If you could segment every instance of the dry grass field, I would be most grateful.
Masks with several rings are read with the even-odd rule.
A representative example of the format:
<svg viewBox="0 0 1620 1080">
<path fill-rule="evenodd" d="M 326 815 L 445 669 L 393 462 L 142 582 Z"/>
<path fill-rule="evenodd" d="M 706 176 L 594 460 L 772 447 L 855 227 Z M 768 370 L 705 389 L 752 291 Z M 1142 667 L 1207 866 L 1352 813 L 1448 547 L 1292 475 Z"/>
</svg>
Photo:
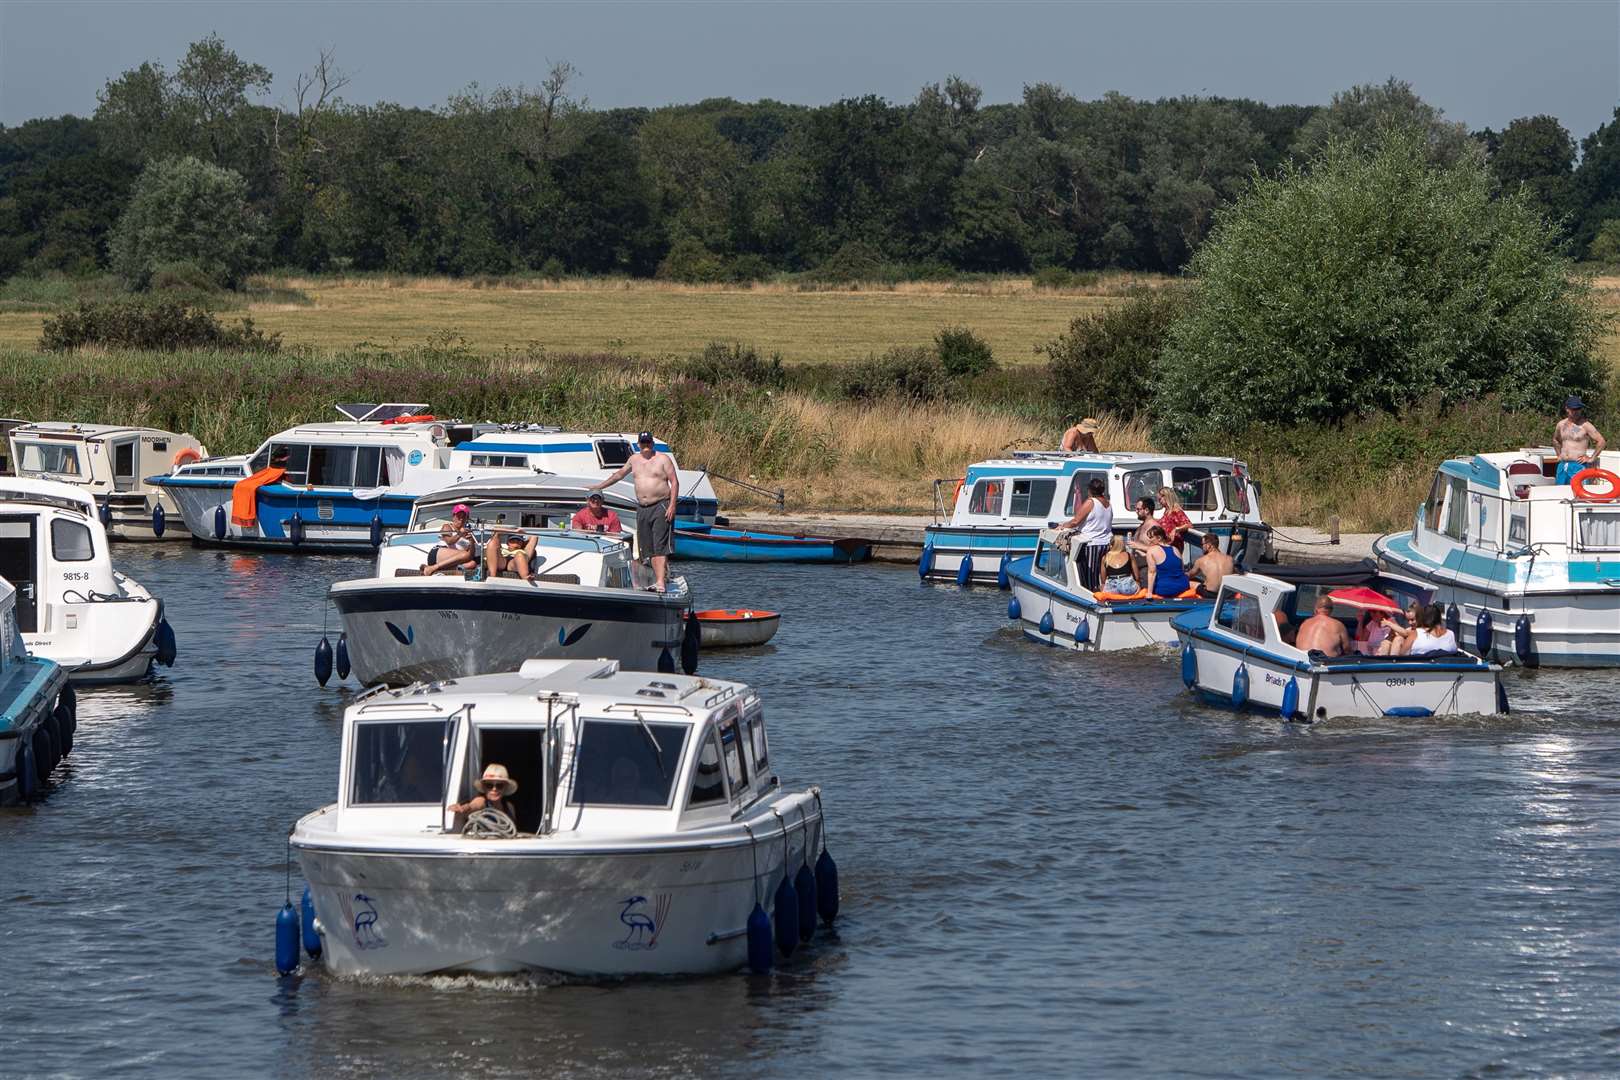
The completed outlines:
<svg viewBox="0 0 1620 1080">
<path fill-rule="evenodd" d="M 267 279 L 266 284 L 301 291 L 310 304 L 250 304 L 247 311 L 261 328 L 282 334 L 285 344 L 344 349 L 365 341 L 392 349 L 451 336 L 482 352 L 539 345 L 552 352 L 611 351 L 653 357 L 688 354 L 714 341 L 747 343 L 792 362 L 851 361 L 901 345 L 927 345 L 942 326 L 963 324 L 988 341 L 1003 364 L 1037 361 L 1034 349 L 1063 331 L 1072 319 L 1110 304 L 1132 283 L 1128 277 L 1111 277 L 1092 291 L 1036 289 L 1027 279 L 1001 279 L 980 283 L 921 283 L 810 292 L 784 285 L 692 286 L 628 280 L 492 283 L 436 278 L 293 279 Z M 0 313 L 0 344 L 28 348 L 37 342 L 44 313 Z"/>
</svg>

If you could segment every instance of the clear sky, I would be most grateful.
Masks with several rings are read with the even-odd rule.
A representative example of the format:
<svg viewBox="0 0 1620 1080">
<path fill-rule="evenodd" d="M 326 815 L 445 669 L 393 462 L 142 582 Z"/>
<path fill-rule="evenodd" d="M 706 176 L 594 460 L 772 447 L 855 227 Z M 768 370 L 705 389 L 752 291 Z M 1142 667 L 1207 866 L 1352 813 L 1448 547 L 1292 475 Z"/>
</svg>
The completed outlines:
<svg viewBox="0 0 1620 1080">
<path fill-rule="evenodd" d="M 1469 128 L 1501 127 L 1516 117 L 1550 112 L 1579 139 L 1609 119 L 1620 100 L 1620 0 L 1569 2 L 1297 2 L 971 3 L 879 2 L 579 3 L 227 0 L 204 3 L 85 0 L 0 0 L 0 123 L 94 110 L 96 92 L 108 78 L 149 59 L 174 67 L 189 42 L 216 31 L 240 56 L 267 66 L 277 76 L 271 99 L 287 103 L 293 76 L 327 47 L 352 78 L 346 100 L 432 106 L 475 81 L 486 87 L 538 82 L 552 61 L 569 60 L 582 74 L 574 88 L 595 106 L 656 105 L 721 96 L 815 104 L 870 93 L 904 103 L 923 85 L 957 73 L 982 87 L 986 103 L 1018 100 L 1023 84 L 1048 80 L 1085 99 L 1114 90 L 1142 99 L 1189 94 L 1250 97 L 1273 103 L 1325 103 L 1335 90 L 1396 75 Z"/>
</svg>

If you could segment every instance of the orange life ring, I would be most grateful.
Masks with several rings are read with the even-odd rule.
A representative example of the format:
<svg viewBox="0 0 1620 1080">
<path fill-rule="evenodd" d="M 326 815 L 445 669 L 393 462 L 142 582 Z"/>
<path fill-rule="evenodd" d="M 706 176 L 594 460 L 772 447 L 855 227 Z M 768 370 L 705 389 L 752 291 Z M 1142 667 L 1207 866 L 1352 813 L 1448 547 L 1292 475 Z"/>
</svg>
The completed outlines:
<svg viewBox="0 0 1620 1080">
<path fill-rule="evenodd" d="M 1610 470 L 1596 467 L 1589 467 L 1578 472 L 1571 478 L 1570 485 L 1576 497 L 1585 501 L 1606 502 L 1620 499 L 1620 476 Z M 1601 479 L 1607 484 L 1609 489 L 1606 493 L 1589 491 L 1585 485 L 1587 481 Z"/>
<path fill-rule="evenodd" d="M 187 447 L 181 449 L 174 454 L 171 465 L 176 468 L 184 465 L 202 460 L 200 452 L 193 448 Z"/>
</svg>

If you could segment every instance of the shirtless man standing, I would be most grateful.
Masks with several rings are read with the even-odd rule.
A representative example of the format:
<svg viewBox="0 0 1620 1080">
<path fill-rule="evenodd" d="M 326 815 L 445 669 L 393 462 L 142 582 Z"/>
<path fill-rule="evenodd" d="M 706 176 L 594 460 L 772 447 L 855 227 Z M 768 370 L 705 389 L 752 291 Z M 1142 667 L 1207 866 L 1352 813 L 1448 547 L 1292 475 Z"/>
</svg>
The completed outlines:
<svg viewBox="0 0 1620 1080">
<path fill-rule="evenodd" d="M 1344 625 L 1331 614 L 1333 603 L 1327 596 L 1319 596 L 1316 602 L 1313 615 L 1302 623 L 1298 629 L 1294 643 L 1296 648 L 1306 652 L 1319 651 L 1329 657 L 1342 656 L 1350 650 L 1350 639 Z"/>
<path fill-rule="evenodd" d="M 639 451 L 609 477 L 588 489 L 597 490 L 607 487 L 629 475 L 633 476 L 635 494 L 639 505 L 636 525 L 638 550 L 643 557 L 650 555 L 655 577 L 653 591 L 666 592 L 667 560 L 672 550 L 673 527 L 679 490 L 678 475 L 671 458 L 656 450 L 652 433 L 644 431 L 638 437 Z"/>
<path fill-rule="evenodd" d="M 1595 465 L 1606 444 L 1604 437 L 1586 417 L 1584 403 L 1579 397 L 1571 396 L 1565 402 L 1565 417 L 1557 422 L 1555 429 L 1555 442 L 1558 452 L 1558 462 L 1555 483 L 1566 486 L 1576 473 Z"/>
<path fill-rule="evenodd" d="M 1234 573 L 1235 565 L 1231 557 L 1220 550 L 1218 538 L 1214 534 L 1205 532 L 1201 540 L 1204 553 L 1194 562 L 1188 572 L 1188 576 L 1198 580 L 1198 592 L 1200 597 L 1213 599 L 1219 591 L 1221 582 L 1226 575 Z"/>
</svg>

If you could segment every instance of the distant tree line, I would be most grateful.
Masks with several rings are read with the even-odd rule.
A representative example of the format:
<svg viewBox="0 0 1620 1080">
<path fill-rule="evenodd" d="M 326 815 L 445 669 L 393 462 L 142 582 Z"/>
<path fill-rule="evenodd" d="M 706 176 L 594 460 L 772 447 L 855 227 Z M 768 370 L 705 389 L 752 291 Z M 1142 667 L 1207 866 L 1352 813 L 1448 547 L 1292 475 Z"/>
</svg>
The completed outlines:
<svg viewBox="0 0 1620 1080">
<path fill-rule="evenodd" d="M 453 275 L 622 274 L 689 280 L 751 280 L 786 271 L 839 279 L 1113 268 L 1173 272 L 1183 269 L 1209 232 L 1216 210 L 1244 192 L 1251 177 L 1307 162 L 1318 149 L 1397 127 L 1416 132 L 1438 166 L 1475 154 L 1488 165 L 1498 194 L 1524 192 L 1561 230 L 1573 254 L 1620 261 L 1620 114 L 1579 143 L 1552 117 L 1539 115 L 1471 135 L 1397 81 L 1351 88 L 1323 108 L 1212 98 L 1078 100 L 1052 84 L 1027 85 L 1020 103 L 984 105 L 979 88 L 956 76 L 923 88 L 905 105 L 866 95 L 818 107 L 719 99 L 662 108 L 593 109 L 573 92 L 578 73 L 557 64 L 537 86 L 485 90 L 474 85 L 436 109 L 345 102 L 347 79 L 328 52 L 294 82 L 290 101 L 266 105 L 272 74 L 211 37 L 193 44 L 174 71 L 151 61 L 106 82 L 93 118 L 38 119 L 0 130 L 0 276 L 114 269 L 138 288 L 161 266 L 181 262 L 229 285 L 255 266 Z"/>
</svg>

